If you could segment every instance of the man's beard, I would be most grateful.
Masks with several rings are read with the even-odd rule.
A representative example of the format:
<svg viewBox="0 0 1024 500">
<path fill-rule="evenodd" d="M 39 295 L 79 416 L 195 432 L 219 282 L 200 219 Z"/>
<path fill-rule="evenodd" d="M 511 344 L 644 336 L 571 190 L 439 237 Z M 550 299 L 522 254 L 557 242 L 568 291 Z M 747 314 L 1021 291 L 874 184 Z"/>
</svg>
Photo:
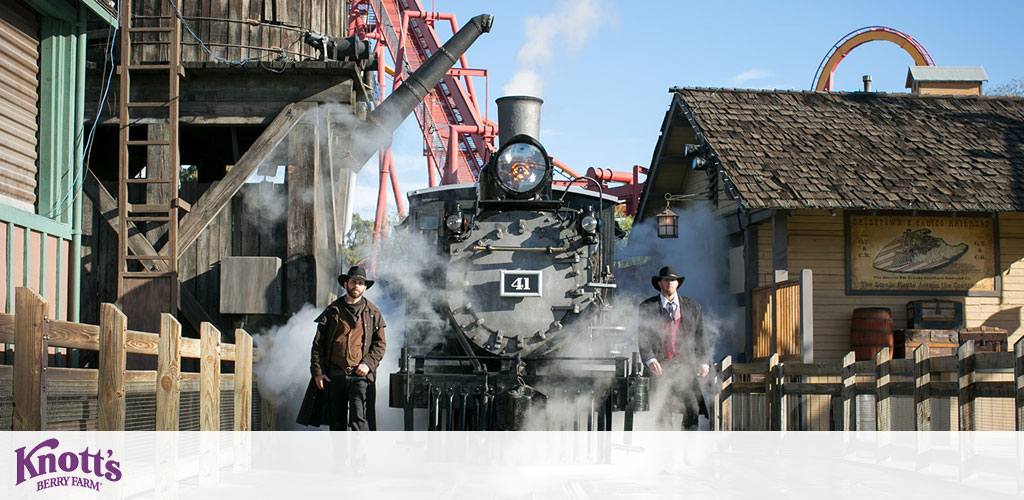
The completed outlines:
<svg viewBox="0 0 1024 500">
<path fill-rule="evenodd" d="M 347 295 L 350 299 L 357 300 L 361 297 L 362 293 L 361 293 L 357 290 L 348 290 Z"/>
</svg>

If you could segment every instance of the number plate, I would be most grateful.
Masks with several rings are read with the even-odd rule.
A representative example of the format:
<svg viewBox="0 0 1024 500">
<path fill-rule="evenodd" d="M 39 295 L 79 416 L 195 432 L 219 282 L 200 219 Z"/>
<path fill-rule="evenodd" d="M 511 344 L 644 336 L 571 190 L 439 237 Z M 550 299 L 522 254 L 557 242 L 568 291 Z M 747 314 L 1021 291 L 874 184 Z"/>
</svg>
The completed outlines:
<svg viewBox="0 0 1024 500">
<path fill-rule="evenodd" d="M 541 271 L 510 271 L 502 270 L 500 281 L 500 296 L 505 297 L 540 297 L 542 288 L 541 277 Z"/>
</svg>

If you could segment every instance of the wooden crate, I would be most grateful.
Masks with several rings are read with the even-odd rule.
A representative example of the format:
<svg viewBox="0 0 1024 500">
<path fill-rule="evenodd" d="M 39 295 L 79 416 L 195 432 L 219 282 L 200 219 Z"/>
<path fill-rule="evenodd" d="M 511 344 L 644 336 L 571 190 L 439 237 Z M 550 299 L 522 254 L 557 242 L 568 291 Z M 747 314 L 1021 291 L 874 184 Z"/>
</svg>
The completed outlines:
<svg viewBox="0 0 1024 500">
<path fill-rule="evenodd" d="M 960 344 L 958 330 L 922 329 L 898 329 L 894 331 L 895 336 L 894 359 L 912 359 L 914 350 L 920 345 L 925 344 L 929 346 L 929 357 L 955 355 Z"/>
<path fill-rule="evenodd" d="M 969 328 L 959 330 L 959 339 L 961 343 L 971 340 L 975 341 L 975 352 L 1008 352 L 1008 331 L 1004 329 L 995 327 L 980 326 Z"/>
</svg>

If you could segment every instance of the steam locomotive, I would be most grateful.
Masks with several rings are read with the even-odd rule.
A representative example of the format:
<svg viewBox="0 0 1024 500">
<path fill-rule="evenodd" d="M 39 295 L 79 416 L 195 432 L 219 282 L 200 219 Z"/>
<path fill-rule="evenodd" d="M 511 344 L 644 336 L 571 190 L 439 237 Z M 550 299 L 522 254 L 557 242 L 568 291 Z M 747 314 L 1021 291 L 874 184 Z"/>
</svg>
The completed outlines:
<svg viewBox="0 0 1024 500">
<path fill-rule="evenodd" d="M 406 235 L 424 240 L 440 262 L 418 277 L 438 292 L 406 297 L 406 331 L 397 371 L 390 376 L 389 406 L 404 409 L 405 430 L 414 430 L 414 409 L 427 409 L 427 430 L 611 429 L 613 412 L 625 411 L 624 429 L 631 430 L 634 412 L 648 410 L 648 379 L 640 374 L 638 354 L 631 353 L 631 332 L 613 320 L 608 305 L 616 286 L 613 273 L 615 229 L 614 197 L 552 182 L 553 162 L 538 139 L 541 99 L 525 96 L 499 98 L 499 148 L 480 172 L 478 184 L 445 186 L 419 190 L 409 194 L 409 215 L 400 228 Z"/>
</svg>

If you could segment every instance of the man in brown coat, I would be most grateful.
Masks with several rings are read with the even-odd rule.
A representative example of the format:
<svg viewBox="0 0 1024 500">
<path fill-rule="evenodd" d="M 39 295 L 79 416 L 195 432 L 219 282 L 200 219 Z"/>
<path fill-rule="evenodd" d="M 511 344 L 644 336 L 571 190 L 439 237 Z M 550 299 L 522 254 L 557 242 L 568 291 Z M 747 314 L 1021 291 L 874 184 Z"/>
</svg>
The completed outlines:
<svg viewBox="0 0 1024 500">
<path fill-rule="evenodd" d="M 355 266 L 337 278 L 347 293 L 329 306 L 316 320 L 318 326 L 311 348 L 311 378 L 297 420 L 299 424 L 315 426 L 328 422 L 331 430 L 376 430 L 374 410 L 376 371 L 386 349 L 384 318 L 378 308 L 363 295 L 375 282 L 368 279 L 363 267 Z"/>
</svg>

